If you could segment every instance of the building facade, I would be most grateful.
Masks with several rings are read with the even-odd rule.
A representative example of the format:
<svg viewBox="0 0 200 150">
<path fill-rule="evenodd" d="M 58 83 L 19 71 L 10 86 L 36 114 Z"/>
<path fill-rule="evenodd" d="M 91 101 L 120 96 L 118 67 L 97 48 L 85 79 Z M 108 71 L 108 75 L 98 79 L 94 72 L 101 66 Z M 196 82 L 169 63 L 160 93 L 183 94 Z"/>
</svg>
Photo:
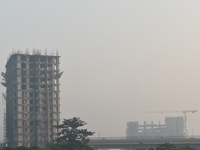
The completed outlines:
<svg viewBox="0 0 200 150">
<path fill-rule="evenodd" d="M 166 128 L 166 136 L 183 136 L 187 134 L 185 132 L 184 134 L 185 124 L 184 126 L 184 121 L 183 117 L 167 117 L 165 118 Z"/>
<path fill-rule="evenodd" d="M 126 133 L 126 137 L 130 138 L 131 137 L 146 136 L 144 137 L 151 136 L 155 136 L 153 137 L 159 136 L 157 137 L 172 136 L 184 136 L 184 121 L 183 117 L 166 117 L 165 120 L 165 124 L 161 124 L 159 121 L 159 124 L 155 124 L 152 122 L 149 124 L 148 125 L 145 121 L 144 124 L 140 124 L 136 121 L 132 122 L 128 122 L 127 125 Z"/>
<path fill-rule="evenodd" d="M 58 129 L 54 126 L 59 125 L 60 119 L 60 88 L 59 79 L 61 75 L 59 68 L 59 56 L 49 55 L 43 55 L 39 53 L 33 54 L 34 55 L 16 53 L 16 54 L 11 55 L 7 62 L 6 67 L 5 79 L 6 83 L 4 83 L 6 87 L 6 134 L 7 138 L 8 146 L 15 147 L 24 146 L 28 147 L 33 146 L 44 147 L 48 142 L 52 142 L 57 136 Z"/>
</svg>

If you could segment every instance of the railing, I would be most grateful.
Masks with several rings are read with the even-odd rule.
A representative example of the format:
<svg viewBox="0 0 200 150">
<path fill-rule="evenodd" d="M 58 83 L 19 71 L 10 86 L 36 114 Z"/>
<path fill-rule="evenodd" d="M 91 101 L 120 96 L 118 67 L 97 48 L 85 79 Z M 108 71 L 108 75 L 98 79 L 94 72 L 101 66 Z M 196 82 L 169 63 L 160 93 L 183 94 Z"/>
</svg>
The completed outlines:
<svg viewBox="0 0 200 150">
<path fill-rule="evenodd" d="M 175 145 L 180 146 L 189 146 L 193 147 L 200 148 L 200 135 L 195 135 L 191 136 L 162 136 L 164 137 L 158 136 L 151 136 L 125 137 L 90 137 L 89 145 L 96 148 L 100 148 L 104 149 L 105 148 L 110 149 L 108 148 L 125 149 L 129 149 L 133 148 L 136 149 L 147 148 L 158 145 L 166 144 L 166 143 Z"/>
<path fill-rule="evenodd" d="M 192 138 L 196 139 L 200 139 L 200 135 L 189 135 L 187 136 L 141 136 L 125 137 L 91 137 L 88 139 L 93 140 L 121 140 L 125 139 L 123 140 L 134 139 L 194 139 Z"/>
</svg>

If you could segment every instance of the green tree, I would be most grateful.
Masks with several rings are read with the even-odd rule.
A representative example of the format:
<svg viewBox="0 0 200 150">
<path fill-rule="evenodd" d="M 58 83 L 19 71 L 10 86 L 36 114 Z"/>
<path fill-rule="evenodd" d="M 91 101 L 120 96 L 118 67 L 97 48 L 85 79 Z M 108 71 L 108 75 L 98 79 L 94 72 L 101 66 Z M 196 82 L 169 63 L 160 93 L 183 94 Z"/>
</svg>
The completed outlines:
<svg viewBox="0 0 200 150">
<path fill-rule="evenodd" d="M 43 150 L 41 148 L 37 147 L 29 147 L 21 146 L 14 149 L 15 150 Z"/>
<path fill-rule="evenodd" d="M 27 150 L 28 148 L 24 146 L 20 146 L 20 147 L 15 148 L 15 150 Z"/>
<path fill-rule="evenodd" d="M 5 146 L 5 147 L 2 148 L 2 150 L 14 150 L 10 147 Z"/>
<path fill-rule="evenodd" d="M 198 150 L 196 148 L 192 148 L 192 147 L 187 146 L 185 147 L 180 147 L 179 150 Z"/>
<path fill-rule="evenodd" d="M 165 143 L 167 144 L 161 144 L 151 148 L 148 150 L 197 150 L 194 148 L 190 147 L 186 146 L 188 147 L 178 147 L 172 144 L 171 144 Z"/>
<path fill-rule="evenodd" d="M 167 144 L 161 144 L 151 148 L 148 150 L 156 150 L 154 149 L 159 150 L 177 150 L 179 149 L 175 146 L 171 144 L 165 143 Z"/>
<path fill-rule="evenodd" d="M 76 150 L 91 150 L 94 148 L 89 147 L 88 144 L 89 140 L 87 137 L 92 135 L 95 133 L 90 131 L 89 131 L 86 129 L 80 129 L 80 127 L 82 127 L 87 124 L 79 118 L 75 117 L 71 119 L 65 119 L 63 120 L 61 125 L 56 126 L 60 131 L 58 134 L 59 137 L 55 140 L 57 147 L 59 147 L 59 149 Z"/>
</svg>

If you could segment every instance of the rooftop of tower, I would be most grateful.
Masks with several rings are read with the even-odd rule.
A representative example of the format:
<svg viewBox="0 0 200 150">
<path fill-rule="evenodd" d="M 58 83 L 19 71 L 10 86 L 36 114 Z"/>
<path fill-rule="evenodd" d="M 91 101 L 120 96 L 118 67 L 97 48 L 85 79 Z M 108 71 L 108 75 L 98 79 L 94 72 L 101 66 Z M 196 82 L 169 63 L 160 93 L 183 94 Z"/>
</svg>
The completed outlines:
<svg viewBox="0 0 200 150">
<path fill-rule="evenodd" d="M 28 50 L 25 51 L 25 52 L 21 50 L 13 50 L 11 54 L 9 56 L 7 60 L 8 63 L 9 61 L 9 59 L 14 56 L 17 55 L 30 55 L 28 56 L 33 55 L 48 56 L 51 56 L 56 57 L 54 56 L 60 57 L 57 50 L 56 49 L 56 54 L 53 50 L 53 52 L 49 52 L 46 50 L 45 49 L 43 53 L 42 54 L 42 50 L 38 49 L 34 49 L 33 48 L 32 53 Z"/>
<path fill-rule="evenodd" d="M 24 52 L 21 50 L 13 50 L 9 57 L 13 56 L 11 55 L 19 54 L 30 55 L 42 55 L 55 56 L 59 56 L 58 51 L 57 49 L 55 54 L 54 50 L 53 52 L 48 52 L 46 48 L 42 54 L 42 50 L 38 49 L 34 49 L 32 50 L 32 54 L 31 54 L 29 50 L 28 49 Z"/>
</svg>

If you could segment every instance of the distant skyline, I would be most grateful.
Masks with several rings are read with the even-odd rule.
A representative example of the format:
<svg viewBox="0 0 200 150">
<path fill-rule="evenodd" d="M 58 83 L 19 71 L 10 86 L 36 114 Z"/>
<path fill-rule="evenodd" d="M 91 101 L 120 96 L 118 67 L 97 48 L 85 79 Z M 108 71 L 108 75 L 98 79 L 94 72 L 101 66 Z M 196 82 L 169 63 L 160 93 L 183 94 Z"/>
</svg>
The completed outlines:
<svg viewBox="0 0 200 150">
<path fill-rule="evenodd" d="M 183 116 L 183 113 L 167 114 L 143 114 L 142 111 L 195 110 L 200 110 L 200 45 L 199 41 L 200 37 L 200 21 L 199 17 L 200 11 L 200 1 L 196 0 L 179 0 L 175 1 L 171 0 L 165 1 L 156 0 L 152 1 L 146 0 L 117 0 L 113 1 L 71 0 L 66 1 L 62 0 L 58 1 L 48 0 L 41 1 L 37 0 L 33 1 L 20 0 L 16 1 L 6 1 L 0 0 L 0 51 L 2 52 L 0 56 L 0 71 L 5 73 L 5 67 L 7 59 L 13 50 L 21 49 L 24 53 L 28 48 L 31 54 L 33 49 L 39 49 L 43 52 L 47 49 L 49 53 L 58 51 L 61 58 L 60 70 L 64 71 L 61 81 L 61 118 L 79 117 L 88 123 L 87 128 L 92 131 L 96 132 L 94 136 L 98 137 L 99 131 L 102 136 L 125 136 L 127 121 L 152 122 L 164 122 L 165 116 Z M 199 112 L 192 114 L 188 114 L 188 134 L 200 134 L 200 128 L 198 124 L 200 121 Z M 0 108 L 0 121 L 3 122 L 3 106 L 1 103 Z M 2 139 L 2 122 L 0 125 L 0 139 Z M 0 85 L 0 91 L 5 93 L 5 88 Z"/>
</svg>

